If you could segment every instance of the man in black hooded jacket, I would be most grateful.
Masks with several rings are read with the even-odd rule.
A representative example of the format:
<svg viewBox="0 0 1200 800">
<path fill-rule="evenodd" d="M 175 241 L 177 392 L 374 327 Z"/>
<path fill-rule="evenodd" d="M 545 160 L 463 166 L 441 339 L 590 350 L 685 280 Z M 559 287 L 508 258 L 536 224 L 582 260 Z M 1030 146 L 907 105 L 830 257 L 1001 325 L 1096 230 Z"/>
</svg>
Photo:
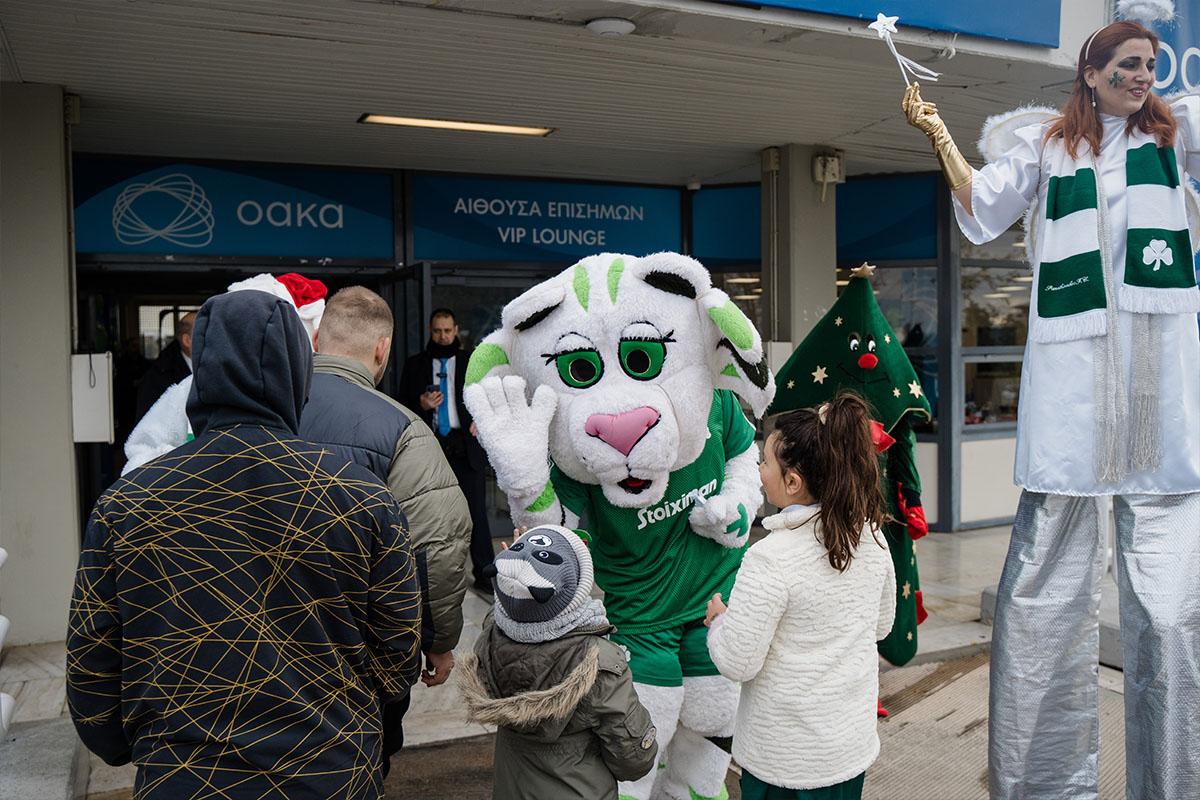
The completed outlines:
<svg viewBox="0 0 1200 800">
<path fill-rule="evenodd" d="M 246 291 L 217 296 L 204 303 L 196 321 L 193 353 L 195 378 L 186 409 L 197 438 L 119 480 L 98 500 L 87 527 L 72 599 L 67 644 L 67 691 L 70 710 L 82 741 L 109 764 L 137 763 L 136 796 L 144 800 L 228 797 L 280 800 L 335 797 L 362 800 L 381 796 L 381 705 L 404 695 L 419 670 L 420 593 L 403 517 L 387 489 L 369 472 L 295 437 L 312 376 L 312 352 L 293 306 L 265 292 Z"/>
</svg>

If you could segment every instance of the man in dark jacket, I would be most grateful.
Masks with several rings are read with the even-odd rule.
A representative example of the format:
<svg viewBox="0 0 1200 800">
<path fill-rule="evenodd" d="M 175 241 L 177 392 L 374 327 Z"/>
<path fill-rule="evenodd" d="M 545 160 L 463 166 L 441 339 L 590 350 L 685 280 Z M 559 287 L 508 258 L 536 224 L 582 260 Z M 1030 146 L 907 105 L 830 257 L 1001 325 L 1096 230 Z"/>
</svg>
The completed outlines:
<svg viewBox="0 0 1200 800">
<path fill-rule="evenodd" d="M 470 549 L 474 590 L 490 596 L 492 589 L 483 572 L 491 563 L 494 553 L 485 497 L 486 454 L 476 438 L 474 424 L 462 398 L 470 352 L 460 346 L 454 314 L 448 309 L 440 308 L 433 311 L 430 321 L 430 340 L 422 351 L 406 360 L 402 374 L 399 399 L 407 407 L 418 412 L 437 436 L 469 506 L 472 522 Z"/>
<path fill-rule="evenodd" d="M 175 337 L 160 353 L 158 357 L 142 376 L 137 390 L 136 415 L 133 424 L 140 420 L 166 389 L 192 374 L 192 334 L 196 313 L 190 312 L 179 319 L 175 326 Z"/>
<path fill-rule="evenodd" d="M 471 526 L 467 503 L 435 437 L 415 413 L 375 389 L 386 370 L 391 350 L 394 315 L 384 299 L 364 286 L 350 286 L 339 291 L 327 302 L 316 340 L 313 383 L 301 420 L 300 436 L 365 467 L 386 483 L 406 517 L 428 607 L 423 619 L 422 647 L 428 667 L 420 680 L 430 687 L 444 683 L 454 665 L 453 647 L 457 646 L 463 623 L 461 606 L 465 588 L 465 569 Z M 384 771 L 386 775 L 390 756 L 402 746 L 401 718 L 409 703 L 407 698 L 385 709 Z"/>
<path fill-rule="evenodd" d="M 72 717 L 82 741 L 109 764 L 137 763 L 135 795 L 143 800 L 231 797 L 277 800 L 331 797 L 374 800 L 381 795 L 381 706 L 405 694 L 418 671 L 419 588 L 403 516 L 387 489 L 367 471 L 295 436 L 312 375 L 311 347 L 293 305 L 261 291 L 243 291 L 211 298 L 198 313 L 195 329 L 195 379 L 186 409 L 197 438 L 123 477 L 100 497 L 88 523 L 71 605 L 67 645 L 67 696 Z"/>
</svg>

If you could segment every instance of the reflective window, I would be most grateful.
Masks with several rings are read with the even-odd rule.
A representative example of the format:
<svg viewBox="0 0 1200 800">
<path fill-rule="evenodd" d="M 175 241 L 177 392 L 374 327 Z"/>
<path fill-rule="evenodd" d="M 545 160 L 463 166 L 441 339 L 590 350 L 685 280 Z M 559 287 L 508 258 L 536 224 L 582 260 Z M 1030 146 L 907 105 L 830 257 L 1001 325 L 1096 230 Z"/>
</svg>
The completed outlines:
<svg viewBox="0 0 1200 800">
<path fill-rule="evenodd" d="M 1033 277 L 1030 271 L 1022 267 L 961 267 L 962 302 L 962 344 L 963 348 L 1014 346 L 1023 347 L 1027 338 L 1030 296 Z"/>
</svg>

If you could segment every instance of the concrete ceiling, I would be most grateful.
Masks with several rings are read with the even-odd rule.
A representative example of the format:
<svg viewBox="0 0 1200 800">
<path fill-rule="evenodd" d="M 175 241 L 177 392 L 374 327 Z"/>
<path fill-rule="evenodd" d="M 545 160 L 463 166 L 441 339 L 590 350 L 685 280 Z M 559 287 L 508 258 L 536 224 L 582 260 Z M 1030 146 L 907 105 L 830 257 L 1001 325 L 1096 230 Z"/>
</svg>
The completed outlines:
<svg viewBox="0 0 1200 800">
<path fill-rule="evenodd" d="M 447 0 L 424 2 L 344 0 L 0 0 L 0 76 L 6 81 L 59 84 L 82 99 L 82 122 L 72 132 L 75 152 L 248 160 L 680 184 L 758 180 L 760 149 L 786 143 L 820 144 L 844 149 L 850 174 L 935 169 L 925 138 L 905 124 L 898 108 L 904 85 L 886 48 L 860 20 L 794 12 L 758 10 L 693 0 L 605 2 L 601 0 Z M 947 74 L 923 93 L 938 104 L 969 158 L 984 115 L 1033 100 L 1059 104 L 1074 70 L 1049 64 L 1051 51 L 1014 45 L 1019 57 L 1007 61 L 979 56 L 980 41 L 961 37 L 950 60 L 938 52 L 952 43 L 945 33 L 904 30 L 898 44 L 906 54 Z M 544 138 L 423 130 L 357 124 L 363 112 L 545 126 L 557 129 Z M 619 39 L 600 38 L 583 27 L 588 20 L 605 16 L 625 17 L 637 23 L 637 32 Z"/>
</svg>

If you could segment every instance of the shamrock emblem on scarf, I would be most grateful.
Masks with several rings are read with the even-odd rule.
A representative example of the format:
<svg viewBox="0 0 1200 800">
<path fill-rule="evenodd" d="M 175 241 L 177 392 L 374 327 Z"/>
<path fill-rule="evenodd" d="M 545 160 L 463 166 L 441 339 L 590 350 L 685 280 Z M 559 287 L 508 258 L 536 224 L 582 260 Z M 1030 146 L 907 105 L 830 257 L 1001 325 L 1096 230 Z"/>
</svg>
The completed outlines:
<svg viewBox="0 0 1200 800">
<path fill-rule="evenodd" d="M 1161 265 L 1165 263 L 1168 267 L 1173 264 L 1173 254 L 1171 249 L 1164 240 L 1156 239 L 1152 239 L 1149 243 L 1143 250 L 1143 263 L 1148 265 L 1153 264 L 1153 270 L 1158 271 Z"/>
</svg>

